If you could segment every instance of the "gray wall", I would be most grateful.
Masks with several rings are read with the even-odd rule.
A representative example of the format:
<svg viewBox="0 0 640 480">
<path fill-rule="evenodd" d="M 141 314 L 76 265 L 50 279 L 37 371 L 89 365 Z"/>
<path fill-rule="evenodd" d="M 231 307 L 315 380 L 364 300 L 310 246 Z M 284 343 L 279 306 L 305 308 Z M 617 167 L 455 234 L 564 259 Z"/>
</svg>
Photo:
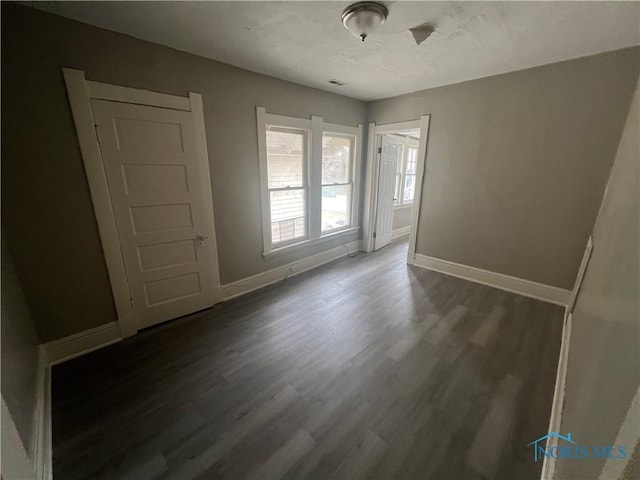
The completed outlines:
<svg viewBox="0 0 640 480">
<path fill-rule="evenodd" d="M 222 284 L 234 281 L 360 238 L 358 233 L 266 261 L 262 257 L 261 217 L 255 105 L 264 106 L 267 112 L 300 117 L 321 116 L 328 122 L 352 125 L 366 122 L 366 105 L 360 101 L 283 81 L 20 6 L 2 2 L 2 117 L 2 214 L 7 240 L 42 340 L 48 341 L 116 320 L 116 315 L 81 157 L 61 71 L 62 66 L 85 70 L 87 79 L 185 96 L 190 91 L 201 93 L 203 98 Z"/>
<path fill-rule="evenodd" d="M 358 233 L 268 260 L 261 258 L 262 247 L 255 105 L 265 106 L 268 112 L 301 117 L 322 116 L 329 122 L 353 125 L 371 120 L 384 123 L 418 118 L 422 113 L 432 113 L 426 182 L 418 235 L 418 253 L 563 287 L 571 288 L 587 236 L 593 224 L 638 73 L 638 49 L 630 49 L 424 91 L 369 104 L 254 73 L 6 2 L 2 3 L 2 212 L 4 232 L 41 340 L 48 341 L 111 322 L 116 315 L 84 171 L 61 72 L 63 66 L 85 70 L 88 79 L 181 95 L 193 90 L 203 95 L 222 283 L 229 283 L 358 238 Z"/>
<path fill-rule="evenodd" d="M 32 455 L 33 439 L 33 423 L 36 406 L 36 397 L 38 373 L 38 340 L 30 313 L 27 307 L 21 287 L 17 279 L 11 258 L 3 240 L 2 245 L 1 278 L 1 393 L 22 442 L 29 455 Z"/>
<path fill-rule="evenodd" d="M 392 228 L 395 230 L 404 227 L 411 225 L 410 224 L 412 208 L 399 208 L 394 210 L 393 217 L 393 224 Z"/>
<path fill-rule="evenodd" d="M 431 114 L 426 173 L 421 212 L 418 224 L 417 253 L 568 289 L 572 287 L 587 238 L 593 226 L 626 117 L 638 74 L 638 48 L 633 48 L 422 91 L 369 103 L 369 120 L 381 124 L 416 119 L 425 114 Z"/>
<path fill-rule="evenodd" d="M 593 233 L 593 252 L 573 314 L 564 409 L 562 415 L 562 431 L 572 433 L 574 439 L 582 445 L 613 445 L 633 398 L 640 385 L 640 218 L 640 121 L 640 93 L 637 89 L 634 100 L 618 150 L 600 212 Z M 557 461 L 556 479 L 576 479 L 597 478 L 604 463 L 597 460 L 581 461 Z M 640 436 L 640 424 L 628 425 L 636 431 L 636 438 Z M 627 445 L 627 454 L 631 455 L 634 445 Z"/>
</svg>

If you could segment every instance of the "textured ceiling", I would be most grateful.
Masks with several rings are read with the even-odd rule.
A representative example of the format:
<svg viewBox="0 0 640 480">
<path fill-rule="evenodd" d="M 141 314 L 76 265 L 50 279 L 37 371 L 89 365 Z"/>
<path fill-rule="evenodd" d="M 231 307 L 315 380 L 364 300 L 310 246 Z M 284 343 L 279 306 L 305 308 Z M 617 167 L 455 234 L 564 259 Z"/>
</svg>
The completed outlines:
<svg viewBox="0 0 640 480">
<path fill-rule="evenodd" d="M 622 48 L 640 44 L 640 2 L 384 2 L 389 8 L 389 20 L 363 44 L 342 27 L 339 15 L 348 2 L 236 2 L 34 2 L 29 4 L 37 8 L 121 33 L 287 80 L 365 100 L 377 99 L 462 81 Z M 419 46 L 408 29 L 426 22 L 433 24 L 436 31 Z M 347 84 L 341 87 L 328 84 L 329 79 L 337 79 Z"/>
</svg>

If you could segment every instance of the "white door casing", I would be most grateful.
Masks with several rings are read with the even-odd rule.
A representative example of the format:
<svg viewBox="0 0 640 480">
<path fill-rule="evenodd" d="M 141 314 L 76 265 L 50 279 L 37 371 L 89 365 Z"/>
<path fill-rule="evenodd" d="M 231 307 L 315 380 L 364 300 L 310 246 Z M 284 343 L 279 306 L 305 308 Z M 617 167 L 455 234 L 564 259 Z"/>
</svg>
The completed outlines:
<svg viewBox="0 0 640 480">
<path fill-rule="evenodd" d="M 138 327 L 142 328 L 213 306 L 212 243 L 212 225 L 213 213 L 206 208 L 207 203 L 198 178 L 204 174 L 199 167 L 195 146 L 194 129 L 190 112 L 101 100 L 91 100 L 114 212 Z"/>
<path fill-rule="evenodd" d="M 221 295 L 210 179 L 205 133 L 202 97 L 195 92 L 183 97 L 95 82 L 86 80 L 83 71 L 63 68 L 63 72 L 91 195 L 118 316 L 118 324 L 123 337 L 135 334 L 139 328 L 205 308 L 221 300 Z M 199 234 L 205 237 L 199 246 Z M 99 129 L 102 145 L 97 141 Z"/>
<path fill-rule="evenodd" d="M 418 222 L 422 197 L 422 190 L 426 168 L 426 158 L 430 120 L 430 115 L 426 114 L 418 120 L 412 120 L 398 123 L 377 125 L 369 122 L 369 133 L 365 191 L 363 210 L 363 250 L 369 252 L 374 250 L 374 240 L 373 236 L 376 226 L 376 218 L 379 169 L 379 163 L 380 155 L 377 150 L 380 145 L 380 138 L 385 134 L 391 134 L 407 130 L 420 129 L 420 137 L 418 145 L 417 164 L 417 170 L 415 180 L 414 200 L 411 210 L 411 217 L 408 249 L 407 254 L 407 263 L 415 264 L 416 243 L 418 230 Z"/>
<path fill-rule="evenodd" d="M 374 250 L 377 250 L 390 243 L 392 238 L 394 205 L 395 184 L 397 167 L 397 163 L 402 145 L 386 135 L 382 137 L 378 183 L 378 190 L 374 242 Z"/>
</svg>

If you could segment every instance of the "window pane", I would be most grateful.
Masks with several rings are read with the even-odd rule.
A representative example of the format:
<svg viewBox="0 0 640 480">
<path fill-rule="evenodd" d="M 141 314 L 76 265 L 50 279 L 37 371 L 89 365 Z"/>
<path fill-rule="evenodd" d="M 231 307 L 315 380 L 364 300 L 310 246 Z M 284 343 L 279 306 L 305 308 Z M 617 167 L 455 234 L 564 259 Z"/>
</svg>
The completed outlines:
<svg viewBox="0 0 640 480">
<path fill-rule="evenodd" d="M 417 149 L 412 147 L 411 146 L 408 150 L 408 154 L 406 172 L 408 174 L 415 174 L 416 172 Z"/>
<path fill-rule="evenodd" d="M 339 186 L 330 186 L 322 187 L 322 232 L 345 227 L 350 226 L 351 190 L 351 185 L 343 185 Z"/>
<path fill-rule="evenodd" d="M 348 183 L 350 181 L 351 139 L 347 137 L 323 135 L 322 166 L 322 184 Z"/>
<path fill-rule="evenodd" d="M 306 154 L 305 150 L 304 133 L 286 132 L 274 130 L 268 130 L 266 135 L 267 141 L 267 154 L 268 188 L 297 187 L 303 186 L 303 180 L 304 170 L 303 165 Z"/>
<path fill-rule="evenodd" d="M 398 173 L 397 172 L 395 182 L 394 203 L 400 203 L 402 199 L 402 196 L 400 190 L 401 190 L 402 174 Z"/>
<path fill-rule="evenodd" d="M 405 173 L 402 168 L 405 168 L 404 159 L 404 150 L 405 146 L 402 144 L 398 144 L 397 153 L 397 159 L 396 161 L 397 169 L 396 169 L 398 173 Z"/>
<path fill-rule="evenodd" d="M 272 234 L 272 242 L 274 244 L 304 237 L 306 236 L 305 207 L 305 189 L 294 189 L 296 190 L 270 191 L 271 226 Z"/>
<path fill-rule="evenodd" d="M 405 184 L 404 194 L 403 199 L 403 203 L 411 203 L 414 197 L 415 181 L 415 175 L 410 175 L 406 175 Z"/>
</svg>

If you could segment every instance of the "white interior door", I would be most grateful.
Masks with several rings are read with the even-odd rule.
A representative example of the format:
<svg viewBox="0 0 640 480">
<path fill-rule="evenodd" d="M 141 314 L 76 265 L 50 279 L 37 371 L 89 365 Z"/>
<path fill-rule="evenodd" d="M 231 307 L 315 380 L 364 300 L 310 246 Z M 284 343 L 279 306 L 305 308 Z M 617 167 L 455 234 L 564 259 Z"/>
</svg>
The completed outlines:
<svg viewBox="0 0 640 480">
<path fill-rule="evenodd" d="M 191 112 L 93 99 L 92 106 L 106 175 L 134 310 L 139 329 L 210 307 L 214 302 L 216 289 L 219 285 L 217 258 L 210 191 L 203 182 L 210 182 L 208 165 L 198 158 L 193 116 Z"/>
<path fill-rule="evenodd" d="M 380 163 L 378 182 L 377 205 L 376 219 L 374 233 L 374 250 L 377 250 L 390 243 L 392 238 L 395 187 L 396 179 L 397 162 L 402 153 L 402 144 L 395 141 L 386 135 L 382 135 Z"/>
</svg>

